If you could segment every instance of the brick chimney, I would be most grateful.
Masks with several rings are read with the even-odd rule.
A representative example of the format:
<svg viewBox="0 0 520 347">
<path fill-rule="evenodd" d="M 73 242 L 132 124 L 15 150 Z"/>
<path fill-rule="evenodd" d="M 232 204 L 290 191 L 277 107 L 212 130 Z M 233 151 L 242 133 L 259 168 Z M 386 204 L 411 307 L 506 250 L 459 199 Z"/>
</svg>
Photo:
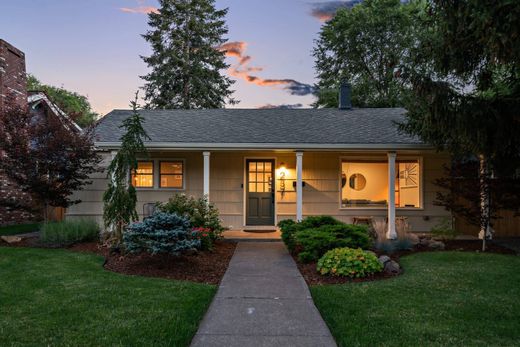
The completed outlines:
<svg viewBox="0 0 520 347">
<path fill-rule="evenodd" d="M 15 104 L 23 108 L 27 107 L 27 81 L 25 63 L 25 54 L 21 51 L 4 40 L 0 39 L 0 111 L 2 111 L 9 99 L 13 100 Z"/>
</svg>

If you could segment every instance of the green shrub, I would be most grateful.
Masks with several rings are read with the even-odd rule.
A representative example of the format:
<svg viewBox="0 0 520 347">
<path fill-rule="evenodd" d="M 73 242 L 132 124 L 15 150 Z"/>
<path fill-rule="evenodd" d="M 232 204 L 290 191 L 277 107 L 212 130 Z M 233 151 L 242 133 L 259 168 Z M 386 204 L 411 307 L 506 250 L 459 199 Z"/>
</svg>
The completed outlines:
<svg viewBox="0 0 520 347">
<path fill-rule="evenodd" d="M 322 216 L 310 216 L 305 218 L 299 223 L 297 223 L 301 226 L 300 230 L 303 229 L 314 228 L 318 228 L 325 225 L 339 225 L 346 224 L 330 216 L 324 215 L 320 215 Z"/>
<path fill-rule="evenodd" d="M 290 252 L 294 252 L 296 250 L 296 246 L 295 233 L 298 231 L 313 228 L 318 228 L 325 225 L 338 225 L 345 224 L 329 216 L 309 216 L 304 219 L 300 222 L 296 222 L 292 220 L 283 220 L 278 223 L 278 227 L 280 228 L 282 241 L 286 244 L 287 247 Z"/>
<path fill-rule="evenodd" d="M 172 214 L 175 213 L 181 216 L 188 217 L 193 228 L 201 228 L 210 229 L 210 238 L 212 242 L 222 237 L 222 233 L 225 229 L 220 218 L 218 210 L 213 203 L 209 203 L 206 197 L 200 198 L 196 198 L 182 194 L 176 194 L 166 203 L 158 203 L 158 210 Z"/>
<path fill-rule="evenodd" d="M 281 238 L 282 240 L 286 245 L 288 249 L 291 253 L 294 252 L 295 245 L 294 234 L 298 229 L 297 224 L 295 221 L 288 219 L 287 220 L 283 220 L 278 223 L 278 227 L 280 228 L 281 232 Z"/>
<path fill-rule="evenodd" d="M 323 225 L 317 228 L 307 229 L 297 231 L 294 236 L 296 247 L 301 250 L 298 256 L 300 261 L 305 262 L 316 261 L 326 252 L 331 249 L 344 247 L 357 248 L 366 248 L 370 247 L 371 243 L 367 226 L 363 225 L 354 225 L 341 223 L 333 225 Z"/>
<path fill-rule="evenodd" d="M 81 242 L 95 241 L 99 239 L 100 228 L 94 220 L 88 219 L 79 219 L 75 220 L 68 220 L 60 222 L 43 223 L 40 233 L 40 241 L 45 244 L 62 245 L 70 245 L 74 243 Z"/>
<path fill-rule="evenodd" d="M 201 240 L 195 235 L 188 217 L 158 211 L 143 221 L 131 224 L 123 234 L 123 243 L 127 252 L 134 253 L 147 252 L 152 254 L 163 253 L 167 253 L 177 255 L 183 251 L 193 249 L 200 249 L 201 245 Z"/>
<path fill-rule="evenodd" d="M 448 218 L 443 218 L 438 224 L 433 227 L 432 228 L 430 232 L 432 236 L 432 237 L 440 239 L 454 239 L 459 233 L 454 229 L 453 229 L 451 220 Z"/>
<path fill-rule="evenodd" d="M 359 248 L 355 249 L 349 248 L 336 248 L 325 253 L 325 255 L 318 261 L 317 268 L 318 272 L 323 275 L 344 276 L 355 278 L 365 277 L 374 273 L 382 271 L 383 267 L 379 262 L 376 256 L 371 252 L 363 250 Z"/>
</svg>

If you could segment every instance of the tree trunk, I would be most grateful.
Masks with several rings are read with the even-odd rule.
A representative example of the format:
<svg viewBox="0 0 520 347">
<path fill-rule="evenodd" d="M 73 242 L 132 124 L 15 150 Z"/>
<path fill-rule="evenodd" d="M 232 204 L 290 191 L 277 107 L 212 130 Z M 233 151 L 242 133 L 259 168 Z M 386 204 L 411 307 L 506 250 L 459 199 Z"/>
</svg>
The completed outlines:
<svg viewBox="0 0 520 347">
<path fill-rule="evenodd" d="M 489 168 L 485 156 L 481 154 L 479 157 L 480 166 L 479 170 L 480 192 L 480 229 L 479 236 L 482 240 L 482 251 L 486 251 L 486 239 L 491 238 L 490 223 L 490 203 L 489 180 Z"/>
</svg>

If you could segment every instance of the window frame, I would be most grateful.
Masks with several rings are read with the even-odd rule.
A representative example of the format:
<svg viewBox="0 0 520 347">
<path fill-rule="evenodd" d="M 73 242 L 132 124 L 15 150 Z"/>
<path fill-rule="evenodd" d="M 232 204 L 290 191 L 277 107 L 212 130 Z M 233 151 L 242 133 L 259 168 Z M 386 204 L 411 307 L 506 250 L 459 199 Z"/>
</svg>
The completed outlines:
<svg viewBox="0 0 520 347">
<path fill-rule="evenodd" d="M 182 159 L 163 159 L 161 158 L 158 162 L 158 189 L 161 190 L 184 190 L 185 188 L 185 161 Z M 163 163 L 181 163 L 182 167 L 181 173 L 182 179 L 182 183 L 181 187 L 163 187 L 161 184 L 161 179 L 162 175 L 168 175 L 172 176 L 180 174 L 162 174 L 161 171 L 161 164 Z"/>
<path fill-rule="evenodd" d="M 388 210 L 388 205 L 383 207 L 347 207 L 342 205 L 342 163 L 346 161 L 365 161 L 370 162 L 372 161 L 377 163 L 384 162 L 388 163 L 388 158 L 385 154 L 385 156 L 339 156 L 338 189 L 338 196 L 339 210 L 347 210 L 382 211 Z M 423 156 L 403 155 L 396 155 L 396 169 L 399 160 L 416 160 L 419 164 L 419 207 L 395 207 L 396 210 L 411 211 L 422 211 L 425 209 L 424 204 L 424 177 Z"/>
<path fill-rule="evenodd" d="M 134 187 L 138 191 L 185 191 L 187 178 L 186 171 L 186 158 L 172 158 L 166 157 L 164 158 L 158 158 L 150 159 L 140 158 L 136 160 L 139 162 L 153 162 L 153 187 Z M 169 188 L 160 186 L 160 161 L 165 162 L 182 162 L 182 171 L 183 183 L 182 188 Z"/>
<path fill-rule="evenodd" d="M 151 163 L 152 165 L 152 173 L 150 174 L 138 174 L 136 169 L 134 174 L 131 171 L 130 173 L 131 178 L 133 176 L 131 175 L 142 175 L 151 176 L 152 178 L 152 185 L 150 186 L 143 186 L 137 187 L 139 186 L 134 186 L 135 189 L 153 189 L 155 185 L 155 164 L 154 160 L 146 160 L 142 159 L 144 160 L 137 160 L 137 164 L 139 165 L 139 163 Z M 132 179 L 132 184 L 133 182 L 133 177 Z"/>
</svg>

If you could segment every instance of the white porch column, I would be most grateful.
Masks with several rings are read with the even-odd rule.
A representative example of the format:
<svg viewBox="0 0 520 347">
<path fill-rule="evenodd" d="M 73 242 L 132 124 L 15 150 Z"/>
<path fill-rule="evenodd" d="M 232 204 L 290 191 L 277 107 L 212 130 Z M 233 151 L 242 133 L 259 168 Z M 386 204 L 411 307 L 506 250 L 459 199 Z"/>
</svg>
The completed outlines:
<svg viewBox="0 0 520 347">
<path fill-rule="evenodd" d="M 203 154 L 203 192 L 204 196 L 206 196 L 209 203 L 210 193 L 210 152 L 208 151 L 204 151 Z"/>
<path fill-rule="evenodd" d="M 396 220 L 395 212 L 395 193 L 396 161 L 396 152 L 388 152 L 388 183 L 389 187 L 388 192 L 388 222 L 387 239 L 397 239 L 396 228 L 395 218 Z"/>
<path fill-rule="evenodd" d="M 302 190 L 303 186 L 302 182 L 302 168 L 303 152 L 296 152 L 296 217 L 297 221 L 301 221 L 303 218 L 303 194 Z"/>
</svg>

